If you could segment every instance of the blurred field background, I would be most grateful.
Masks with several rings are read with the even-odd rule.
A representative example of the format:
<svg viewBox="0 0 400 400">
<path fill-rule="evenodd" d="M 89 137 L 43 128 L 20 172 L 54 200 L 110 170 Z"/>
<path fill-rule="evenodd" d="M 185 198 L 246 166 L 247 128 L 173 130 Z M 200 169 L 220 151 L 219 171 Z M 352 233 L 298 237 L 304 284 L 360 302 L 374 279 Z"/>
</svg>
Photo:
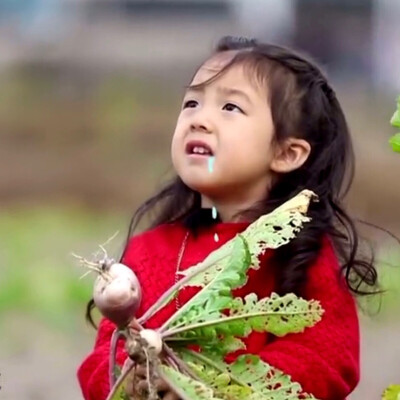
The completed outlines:
<svg viewBox="0 0 400 400">
<path fill-rule="evenodd" d="M 75 375 L 78 366 L 93 344 L 95 332 L 83 320 L 85 305 L 90 296 L 93 277 L 79 278 L 83 272 L 70 255 L 71 251 L 90 257 L 98 245 L 118 231 L 118 235 L 107 248 L 117 258 L 121 253 L 130 218 L 136 207 L 159 186 L 170 171 L 169 144 L 180 105 L 182 91 L 195 69 L 208 54 L 220 36 L 227 34 L 252 36 L 298 48 L 312 55 L 324 66 L 341 100 L 352 130 L 357 158 L 357 173 L 347 205 L 355 216 L 400 234 L 400 155 L 392 153 L 387 141 L 394 132 L 389 123 L 400 88 L 400 3 L 396 0 L 332 0 L 323 2 L 316 0 L 177 1 L 147 0 L 0 0 L 0 374 L 0 400 L 69 400 L 82 398 Z M 362 303 L 362 379 L 351 400 L 379 399 L 384 388 L 391 383 L 400 383 L 400 248 L 388 235 L 360 225 L 363 234 L 371 239 L 378 250 L 379 268 L 386 294 Z"/>
</svg>

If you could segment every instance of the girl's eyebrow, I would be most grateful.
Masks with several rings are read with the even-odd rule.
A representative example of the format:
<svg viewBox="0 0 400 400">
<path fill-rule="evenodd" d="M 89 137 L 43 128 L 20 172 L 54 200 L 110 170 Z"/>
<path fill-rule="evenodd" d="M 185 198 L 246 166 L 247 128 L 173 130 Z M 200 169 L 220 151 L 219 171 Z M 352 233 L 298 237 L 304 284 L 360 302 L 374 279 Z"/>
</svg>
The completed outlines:
<svg viewBox="0 0 400 400">
<path fill-rule="evenodd" d="M 243 98 L 246 101 L 251 104 L 252 104 L 252 102 L 249 95 L 246 92 L 236 88 L 226 87 L 217 87 L 217 91 L 223 94 L 228 96 L 232 95 L 236 95 Z"/>
<path fill-rule="evenodd" d="M 221 94 L 229 96 L 230 95 L 236 95 L 243 98 L 246 101 L 251 104 L 252 104 L 252 102 L 249 95 L 245 92 L 239 89 L 235 88 L 218 86 L 217 88 L 217 92 L 221 93 Z M 187 89 L 186 93 L 194 92 L 195 93 L 204 93 L 206 87 L 202 86 L 198 86 L 194 85 L 195 86 L 188 86 Z"/>
</svg>

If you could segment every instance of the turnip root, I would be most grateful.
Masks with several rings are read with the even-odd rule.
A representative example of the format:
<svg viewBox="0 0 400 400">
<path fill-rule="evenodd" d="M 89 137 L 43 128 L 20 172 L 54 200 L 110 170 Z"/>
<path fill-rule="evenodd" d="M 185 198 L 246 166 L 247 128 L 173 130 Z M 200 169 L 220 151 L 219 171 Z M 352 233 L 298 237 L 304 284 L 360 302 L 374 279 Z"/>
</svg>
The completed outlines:
<svg viewBox="0 0 400 400">
<path fill-rule="evenodd" d="M 97 307 L 104 316 L 120 327 L 126 326 L 133 318 L 141 302 L 141 286 L 134 272 L 125 265 L 118 263 L 104 263 L 100 273 L 94 284 L 93 298 Z"/>
<path fill-rule="evenodd" d="M 97 307 L 104 316 L 116 324 L 119 329 L 125 328 L 131 321 L 135 317 L 135 313 L 140 305 L 142 295 L 140 283 L 134 272 L 129 268 L 123 264 L 117 263 L 112 259 L 107 257 L 107 252 L 101 244 L 100 247 L 104 254 L 104 259 L 96 261 L 90 261 L 78 255 L 72 253 L 73 256 L 79 260 L 81 264 L 87 267 L 91 271 L 93 271 L 99 274 L 94 284 L 93 299 Z"/>
<path fill-rule="evenodd" d="M 162 338 L 160 333 L 154 330 L 148 329 L 144 329 L 139 332 L 141 338 L 145 340 L 150 348 L 153 348 L 155 352 L 157 355 L 161 353 L 163 345 Z"/>
</svg>

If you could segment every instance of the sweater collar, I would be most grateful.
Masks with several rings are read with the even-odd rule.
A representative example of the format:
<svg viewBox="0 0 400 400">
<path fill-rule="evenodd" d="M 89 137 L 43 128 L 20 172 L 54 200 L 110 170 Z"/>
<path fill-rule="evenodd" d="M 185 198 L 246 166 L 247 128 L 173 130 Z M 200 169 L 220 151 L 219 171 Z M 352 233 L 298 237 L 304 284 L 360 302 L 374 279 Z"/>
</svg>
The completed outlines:
<svg viewBox="0 0 400 400">
<path fill-rule="evenodd" d="M 216 220 L 212 216 L 211 209 L 202 208 L 193 212 L 186 217 L 183 222 L 183 225 L 192 232 L 195 236 L 202 231 L 211 231 L 218 234 L 222 234 L 237 233 L 241 232 L 249 226 L 250 222 L 222 222 L 217 215 Z"/>
</svg>

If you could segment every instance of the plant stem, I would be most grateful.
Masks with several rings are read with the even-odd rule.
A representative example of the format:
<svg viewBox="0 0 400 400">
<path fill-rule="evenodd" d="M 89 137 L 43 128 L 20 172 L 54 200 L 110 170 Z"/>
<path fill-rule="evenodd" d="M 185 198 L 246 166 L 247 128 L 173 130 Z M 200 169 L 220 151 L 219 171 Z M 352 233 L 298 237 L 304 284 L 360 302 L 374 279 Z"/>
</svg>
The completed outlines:
<svg viewBox="0 0 400 400">
<path fill-rule="evenodd" d="M 113 331 L 110 344 L 110 348 L 109 369 L 109 376 L 110 388 L 114 386 L 116 379 L 115 372 L 116 360 L 116 356 L 117 346 L 118 340 L 122 335 L 121 331 L 117 328 Z"/>
<path fill-rule="evenodd" d="M 167 355 L 165 357 L 166 364 L 172 368 L 173 368 L 177 370 L 179 370 L 179 367 L 172 358 Z"/>
<path fill-rule="evenodd" d="M 241 386 L 249 387 L 246 383 L 241 381 L 234 376 L 228 371 L 222 367 L 220 366 L 212 360 L 202 354 L 188 349 L 184 349 L 183 351 L 190 354 L 192 356 L 209 365 L 217 370 L 222 373 L 228 373 L 230 377 L 231 380 Z"/>
<path fill-rule="evenodd" d="M 134 361 L 133 363 L 132 361 L 131 363 L 124 372 L 123 370 L 121 374 L 118 378 L 115 384 L 110 388 L 111 390 L 106 400 L 112 400 L 113 396 L 115 395 L 120 388 L 124 381 L 127 376 L 133 368 L 135 365 Z"/>
<path fill-rule="evenodd" d="M 165 344 L 164 345 L 164 351 L 173 362 L 173 363 L 177 365 L 179 370 L 193 379 L 198 380 L 200 379 L 190 370 L 190 369 L 185 362 L 178 357 L 173 351 L 170 347 Z"/>
<path fill-rule="evenodd" d="M 174 337 L 167 337 L 164 339 L 168 342 L 190 342 L 194 341 L 195 342 L 199 341 L 204 340 L 204 337 L 199 336 L 187 337 L 178 337 L 172 336 Z"/>
<path fill-rule="evenodd" d="M 159 368 L 158 372 L 160 377 L 166 382 L 169 386 L 178 396 L 180 400 L 192 400 L 192 398 L 188 397 L 188 395 L 183 391 L 181 387 L 177 386 L 162 370 L 162 368 Z"/>
<path fill-rule="evenodd" d="M 175 284 L 167 291 L 137 320 L 139 324 L 143 325 L 146 321 L 154 315 L 162 306 L 166 304 L 173 299 L 178 291 L 182 287 L 195 276 L 200 273 L 204 271 L 216 263 L 229 255 L 230 247 L 225 245 L 219 249 L 218 248 L 218 253 L 211 253 L 193 272 L 188 275 L 184 277 Z M 183 307 L 177 312 L 179 313 L 183 308 Z M 165 325 L 164 323 L 165 327 L 169 321 L 169 319 Z M 175 318 L 176 312 L 173 317 Z"/>
<path fill-rule="evenodd" d="M 217 319 L 194 324 L 178 328 L 172 328 L 161 333 L 162 339 L 164 340 L 170 336 L 179 334 L 179 333 L 209 326 L 223 324 L 237 320 L 243 319 L 247 319 L 256 317 L 260 317 L 270 315 L 287 315 L 291 316 L 294 315 L 315 313 L 315 311 L 304 312 L 303 310 L 298 312 L 260 312 L 243 314 L 231 316 L 226 317 L 221 315 L 221 319 Z"/>
<path fill-rule="evenodd" d="M 148 398 L 151 399 L 157 398 L 157 394 L 153 385 L 152 384 L 150 377 L 150 367 L 151 369 L 150 362 L 150 356 L 145 346 L 144 345 L 143 349 L 146 359 L 146 379 L 148 390 Z"/>
</svg>

